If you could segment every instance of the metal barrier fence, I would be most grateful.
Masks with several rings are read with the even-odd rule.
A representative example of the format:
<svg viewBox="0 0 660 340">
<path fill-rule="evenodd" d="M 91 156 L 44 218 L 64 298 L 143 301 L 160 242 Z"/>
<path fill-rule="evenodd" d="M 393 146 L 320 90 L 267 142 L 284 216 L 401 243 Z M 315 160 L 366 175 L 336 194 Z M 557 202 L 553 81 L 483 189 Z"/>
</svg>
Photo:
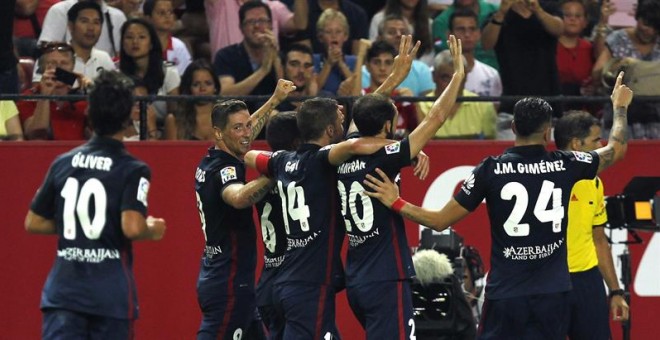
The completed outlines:
<svg viewBox="0 0 660 340">
<path fill-rule="evenodd" d="M 180 95 L 149 95 L 147 96 L 135 96 L 135 100 L 139 102 L 140 112 L 140 140 L 146 140 L 147 136 L 147 107 L 148 103 L 158 101 L 173 102 L 190 101 L 212 101 L 228 99 L 236 99 L 244 101 L 247 103 L 258 102 L 265 102 L 271 97 L 267 95 L 251 96 L 202 96 Z M 536 96 L 544 99 L 552 104 L 605 104 L 610 103 L 610 96 L 560 96 Z M 0 100 L 26 101 L 47 100 L 77 101 L 86 100 L 87 96 L 82 94 L 62 95 L 31 95 L 9 94 L 0 94 Z M 491 102 L 516 101 L 530 96 L 526 95 L 524 96 L 508 96 L 494 97 L 490 96 L 458 97 L 457 102 Z M 660 96 L 634 96 L 633 103 L 660 103 Z M 420 102 L 435 101 L 436 97 L 405 97 L 393 97 L 394 100 L 399 101 Z M 350 103 L 360 97 L 342 97 L 336 96 L 335 99 L 342 102 Z M 313 97 L 298 97 L 294 98 L 288 98 L 287 101 L 295 100 L 300 101 Z"/>
</svg>

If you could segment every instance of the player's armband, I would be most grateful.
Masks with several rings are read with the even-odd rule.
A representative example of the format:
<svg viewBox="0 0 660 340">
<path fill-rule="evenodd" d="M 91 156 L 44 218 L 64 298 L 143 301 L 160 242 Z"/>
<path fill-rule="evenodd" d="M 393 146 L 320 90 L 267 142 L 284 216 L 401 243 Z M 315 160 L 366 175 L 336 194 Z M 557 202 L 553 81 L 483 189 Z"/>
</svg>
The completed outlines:
<svg viewBox="0 0 660 340">
<path fill-rule="evenodd" d="M 268 167 L 268 163 L 270 159 L 270 153 L 264 153 L 262 152 L 257 155 L 255 160 L 256 170 L 261 174 L 268 176 L 269 174 Z"/>
</svg>

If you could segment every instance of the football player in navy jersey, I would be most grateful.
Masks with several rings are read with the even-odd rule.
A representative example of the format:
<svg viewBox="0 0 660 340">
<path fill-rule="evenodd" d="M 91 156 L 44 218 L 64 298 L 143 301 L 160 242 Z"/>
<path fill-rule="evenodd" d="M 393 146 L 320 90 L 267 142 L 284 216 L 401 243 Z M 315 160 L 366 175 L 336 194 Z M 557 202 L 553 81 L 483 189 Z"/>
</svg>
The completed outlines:
<svg viewBox="0 0 660 340">
<path fill-rule="evenodd" d="M 457 222 L 479 206 L 485 198 L 489 216 L 492 242 L 491 267 L 486 288 L 486 298 L 478 333 L 479 339 L 565 339 L 567 334 L 568 292 L 571 288 L 567 264 L 566 241 L 567 207 L 572 186 L 579 180 L 595 178 L 596 174 L 624 157 L 627 146 L 627 109 L 633 97 L 632 91 L 622 83 L 623 73 L 619 73 L 611 98 L 615 113 L 614 122 L 607 146 L 591 152 L 546 151 L 545 146 L 550 139 L 552 109 L 548 103 L 538 98 L 525 98 L 515 104 L 512 128 L 516 135 L 515 146 L 507 150 L 501 155 L 484 159 L 464 182 L 456 195 L 440 210 L 429 210 L 411 204 L 398 197 L 398 189 L 380 169 L 377 177 L 368 175 L 365 184 L 375 192 L 365 192 L 413 221 L 440 231 Z"/>
<path fill-rule="evenodd" d="M 335 100 L 327 98 L 314 98 L 305 101 L 299 109 L 297 116 L 297 123 L 303 143 L 296 151 L 281 151 L 271 154 L 259 151 L 249 151 L 245 158 L 246 164 L 275 179 L 282 203 L 283 222 L 287 238 L 287 248 L 284 259 L 279 268 L 273 291 L 276 301 L 276 307 L 283 313 L 285 321 L 283 339 L 320 339 L 339 338 L 335 323 L 335 292 L 344 286 L 343 270 L 339 254 L 344 235 L 337 193 L 336 167 L 352 156 L 358 154 L 370 154 L 392 141 L 380 138 L 354 139 L 342 142 L 344 134 L 342 109 Z M 419 44 L 412 46 L 412 36 L 402 39 L 399 56 L 395 61 L 395 67 L 398 71 L 386 80 L 387 86 L 395 86 L 403 80 L 407 74 Z"/>
<path fill-rule="evenodd" d="M 130 124 L 130 115 L 133 104 L 132 81 L 119 72 L 105 71 L 98 76 L 90 93 L 88 115 L 95 135 L 86 143 L 58 157 L 52 164 L 44 181 L 33 200 L 25 221 L 26 231 L 33 233 L 58 235 L 57 257 L 43 289 L 41 304 L 43 315 L 42 339 L 133 339 L 133 322 L 138 316 L 136 289 L 132 268 L 133 258 L 131 240 L 161 240 L 166 228 L 164 219 L 147 217 L 147 197 L 151 174 L 148 166 L 128 153 L 122 142 L 124 131 Z"/>
<path fill-rule="evenodd" d="M 252 216 L 252 205 L 259 201 L 273 186 L 271 180 L 262 176 L 247 183 L 243 157 L 267 121 L 271 112 L 295 87 L 292 82 L 280 79 L 272 96 L 259 110 L 250 116 L 245 102 L 237 100 L 228 100 L 215 104 L 212 111 L 212 123 L 216 142 L 201 161 L 195 173 L 195 188 L 201 224 L 205 239 L 205 246 L 197 286 L 198 302 L 204 316 L 197 334 L 197 339 L 241 339 L 253 322 L 256 309 L 254 287 L 256 263 L 256 239 L 255 226 Z"/>
<path fill-rule="evenodd" d="M 407 167 L 446 120 L 453 106 L 465 76 L 460 43 L 451 35 L 449 41 L 455 72 L 448 86 L 434 103 L 429 113 L 419 125 L 403 140 L 386 146 L 374 154 L 353 157 L 338 167 L 338 188 L 343 218 L 349 242 L 346 270 L 346 284 L 349 303 L 355 315 L 366 331 L 367 339 L 407 339 L 415 334 L 411 296 L 410 281 L 415 273 L 407 240 L 403 218 L 375 199 L 365 195 L 362 183 L 367 175 L 379 167 L 391 179 L 399 178 L 400 168 Z M 362 136 L 372 136 L 384 139 L 393 136 L 397 120 L 398 110 L 387 97 L 379 94 L 369 94 L 358 99 L 353 108 L 353 120 Z"/>
<path fill-rule="evenodd" d="M 284 326 L 284 318 L 276 309 L 273 302 L 272 288 L 280 265 L 283 260 L 287 245 L 287 240 L 282 215 L 282 205 L 278 188 L 274 187 L 261 201 L 256 204 L 261 226 L 264 249 L 264 264 L 256 290 L 257 305 L 262 322 L 268 331 L 267 339 L 282 339 Z M 295 111 L 288 111 L 279 113 L 271 118 L 267 126 L 266 137 L 269 146 L 273 151 L 284 150 L 295 150 L 300 144 L 300 134 L 297 127 Z"/>
</svg>

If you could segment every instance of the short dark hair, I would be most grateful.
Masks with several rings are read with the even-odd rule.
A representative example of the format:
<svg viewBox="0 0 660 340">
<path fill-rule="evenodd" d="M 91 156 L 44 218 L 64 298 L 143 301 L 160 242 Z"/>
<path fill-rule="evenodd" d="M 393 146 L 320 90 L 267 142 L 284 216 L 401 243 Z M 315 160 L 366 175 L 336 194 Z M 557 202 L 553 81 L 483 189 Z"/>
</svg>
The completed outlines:
<svg viewBox="0 0 660 340">
<path fill-rule="evenodd" d="M 306 45 L 301 44 L 297 43 L 294 43 L 289 46 L 283 54 L 281 60 L 282 58 L 282 64 L 285 65 L 288 61 L 288 54 L 291 52 L 298 52 L 310 55 L 313 61 L 313 52 L 311 48 Z"/>
<path fill-rule="evenodd" d="M 143 5 L 143 9 L 142 7 L 143 13 L 146 17 L 147 16 L 151 17 L 156 3 L 160 1 L 165 1 L 172 2 L 172 0 L 146 0 Z"/>
<path fill-rule="evenodd" d="M 466 8 L 456 8 L 454 12 L 450 15 L 448 23 L 450 32 L 453 31 L 454 26 L 454 19 L 457 18 L 473 18 L 479 29 L 480 29 L 478 16 L 473 10 Z"/>
<path fill-rule="evenodd" d="M 68 22 L 72 23 L 76 21 L 80 12 L 83 10 L 90 9 L 95 10 L 98 14 L 102 24 L 104 19 L 102 10 L 100 5 L 96 1 L 90 0 L 77 1 L 68 11 L 67 16 Z"/>
<path fill-rule="evenodd" d="M 396 110 L 389 98 L 381 94 L 370 93 L 357 99 L 353 107 L 353 120 L 362 136 L 373 136 L 379 134 L 385 122 L 393 120 L 396 113 Z"/>
<path fill-rule="evenodd" d="M 239 8 L 239 26 L 242 26 L 245 19 L 245 14 L 246 16 L 247 11 L 257 8 L 263 8 L 265 9 L 268 16 L 268 18 L 272 20 L 272 15 L 270 9 L 268 5 L 260 1 L 251 0 L 246 2 Z"/>
<path fill-rule="evenodd" d="M 646 24 L 654 28 L 658 34 L 660 31 L 660 0 L 646 0 L 642 1 L 639 1 L 635 12 L 635 19 L 639 21 L 640 19 L 644 20 Z"/>
<path fill-rule="evenodd" d="M 371 46 L 367 52 L 366 59 L 367 62 L 374 58 L 375 58 L 384 53 L 388 53 L 395 57 L 397 56 L 398 52 L 395 48 L 384 41 L 375 41 Z"/>
<path fill-rule="evenodd" d="M 304 101 L 298 111 L 297 118 L 297 125 L 301 135 L 303 142 L 314 140 L 320 138 L 328 126 L 333 126 L 337 118 L 338 105 L 336 100 L 329 98 L 318 97 Z"/>
<path fill-rule="evenodd" d="M 272 151 L 283 150 L 294 150 L 300 142 L 300 133 L 297 126 L 296 111 L 283 111 L 285 112 L 280 112 L 270 119 L 266 131 L 266 140 Z"/>
<path fill-rule="evenodd" d="M 599 126 L 599 121 L 589 113 L 584 111 L 579 111 L 568 111 L 556 122 L 554 130 L 554 137 L 557 148 L 562 150 L 566 149 L 573 138 L 577 138 L 581 140 L 589 136 L 591 127 L 594 126 Z"/>
<path fill-rule="evenodd" d="M 230 115 L 243 110 L 248 110 L 247 105 L 242 101 L 234 99 L 230 99 L 228 100 L 220 101 L 216 103 L 213 107 L 212 112 L 212 126 L 220 128 L 218 129 L 224 130 L 228 123 Z"/>
<path fill-rule="evenodd" d="M 127 76 L 118 71 L 107 71 L 103 70 L 96 78 L 89 94 L 88 116 L 94 131 L 97 135 L 106 136 L 112 135 L 126 128 L 129 124 L 131 111 L 134 103 L 133 92 L 134 84 L 132 80 Z"/>
<path fill-rule="evenodd" d="M 553 110 L 549 103 L 543 99 L 535 97 L 528 97 L 520 100 L 514 105 L 513 114 L 514 115 L 513 122 L 514 120 L 517 135 L 521 137 L 527 137 L 535 133 L 541 132 L 541 129 L 546 125 L 551 124 Z"/>
<path fill-rule="evenodd" d="M 410 31 L 414 30 L 413 29 L 407 19 L 400 13 L 389 13 L 384 16 L 383 20 L 379 23 L 378 28 L 378 35 L 382 36 L 385 32 L 384 31 L 386 23 L 390 21 L 401 21 L 405 23 L 409 28 Z"/>
</svg>

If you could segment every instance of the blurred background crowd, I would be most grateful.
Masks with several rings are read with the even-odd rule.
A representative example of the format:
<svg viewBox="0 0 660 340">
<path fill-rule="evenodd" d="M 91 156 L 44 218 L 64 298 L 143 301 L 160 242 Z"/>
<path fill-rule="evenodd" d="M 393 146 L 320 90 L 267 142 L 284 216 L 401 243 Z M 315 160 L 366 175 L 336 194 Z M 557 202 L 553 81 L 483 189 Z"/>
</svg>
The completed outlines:
<svg viewBox="0 0 660 340">
<path fill-rule="evenodd" d="M 436 138 L 487 139 L 509 139 L 513 96 L 571 96 L 572 100 L 552 100 L 556 118 L 569 111 L 583 110 L 600 119 L 608 132 L 612 113 L 605 100 L 589 100 L 609 93 L 612 80 L 619 70 L 626 70 L 626 79 L 637 95 L 660 96 L 660 68 L 660 0 L 619 1 L 608 0 L 393 0 L 366 2 L 350 0 L 4 0 L 0 6 L 0 94 L 65 96 L 85 93 L 86 87 L 103 69 L 118 69 L 136 81 L 135 95 L 206 96 L 237 97 L 245 99 L 252 111 L 265 101 L 257 97 L 272 94 L 278 77 L 292 80 L 297 88 L 279 110 L 295 110 L 304 98 L 315 96 L 343 97 L 350 112 L 350 98 L 376 89 L 389 75 L 402 35 L 411 35 L 422 43 L 407 79 L 391 94 L 400 112 L 396 136 L 405 136 L 423 118 L 433 101 L 447 85 L 454 70 L 446 41 L 451 33 L 461 40 L 467 75 L 462 91 L 463 100 L 456 104 L 447 123 L 436 133 Z M 60 140 L 82 140 L 91 136 L 86 117 L 86 101 L 54 96 L 51 100 L 0 100 L 0 137 L 9 140 L 39 139 Z M 214 101 L 202 100 L 153 101 L 146 104 L 148 139 L 189 140 L 213 140 L 210 116 Z M 632 139 L 660 139 L 660 101 L 636 101 L 629 111 Z M 134 126 L 127 131 L 126 140 L 137 139 L 140 128 L 140 106 L 134 106 Z"/>
</svg>

